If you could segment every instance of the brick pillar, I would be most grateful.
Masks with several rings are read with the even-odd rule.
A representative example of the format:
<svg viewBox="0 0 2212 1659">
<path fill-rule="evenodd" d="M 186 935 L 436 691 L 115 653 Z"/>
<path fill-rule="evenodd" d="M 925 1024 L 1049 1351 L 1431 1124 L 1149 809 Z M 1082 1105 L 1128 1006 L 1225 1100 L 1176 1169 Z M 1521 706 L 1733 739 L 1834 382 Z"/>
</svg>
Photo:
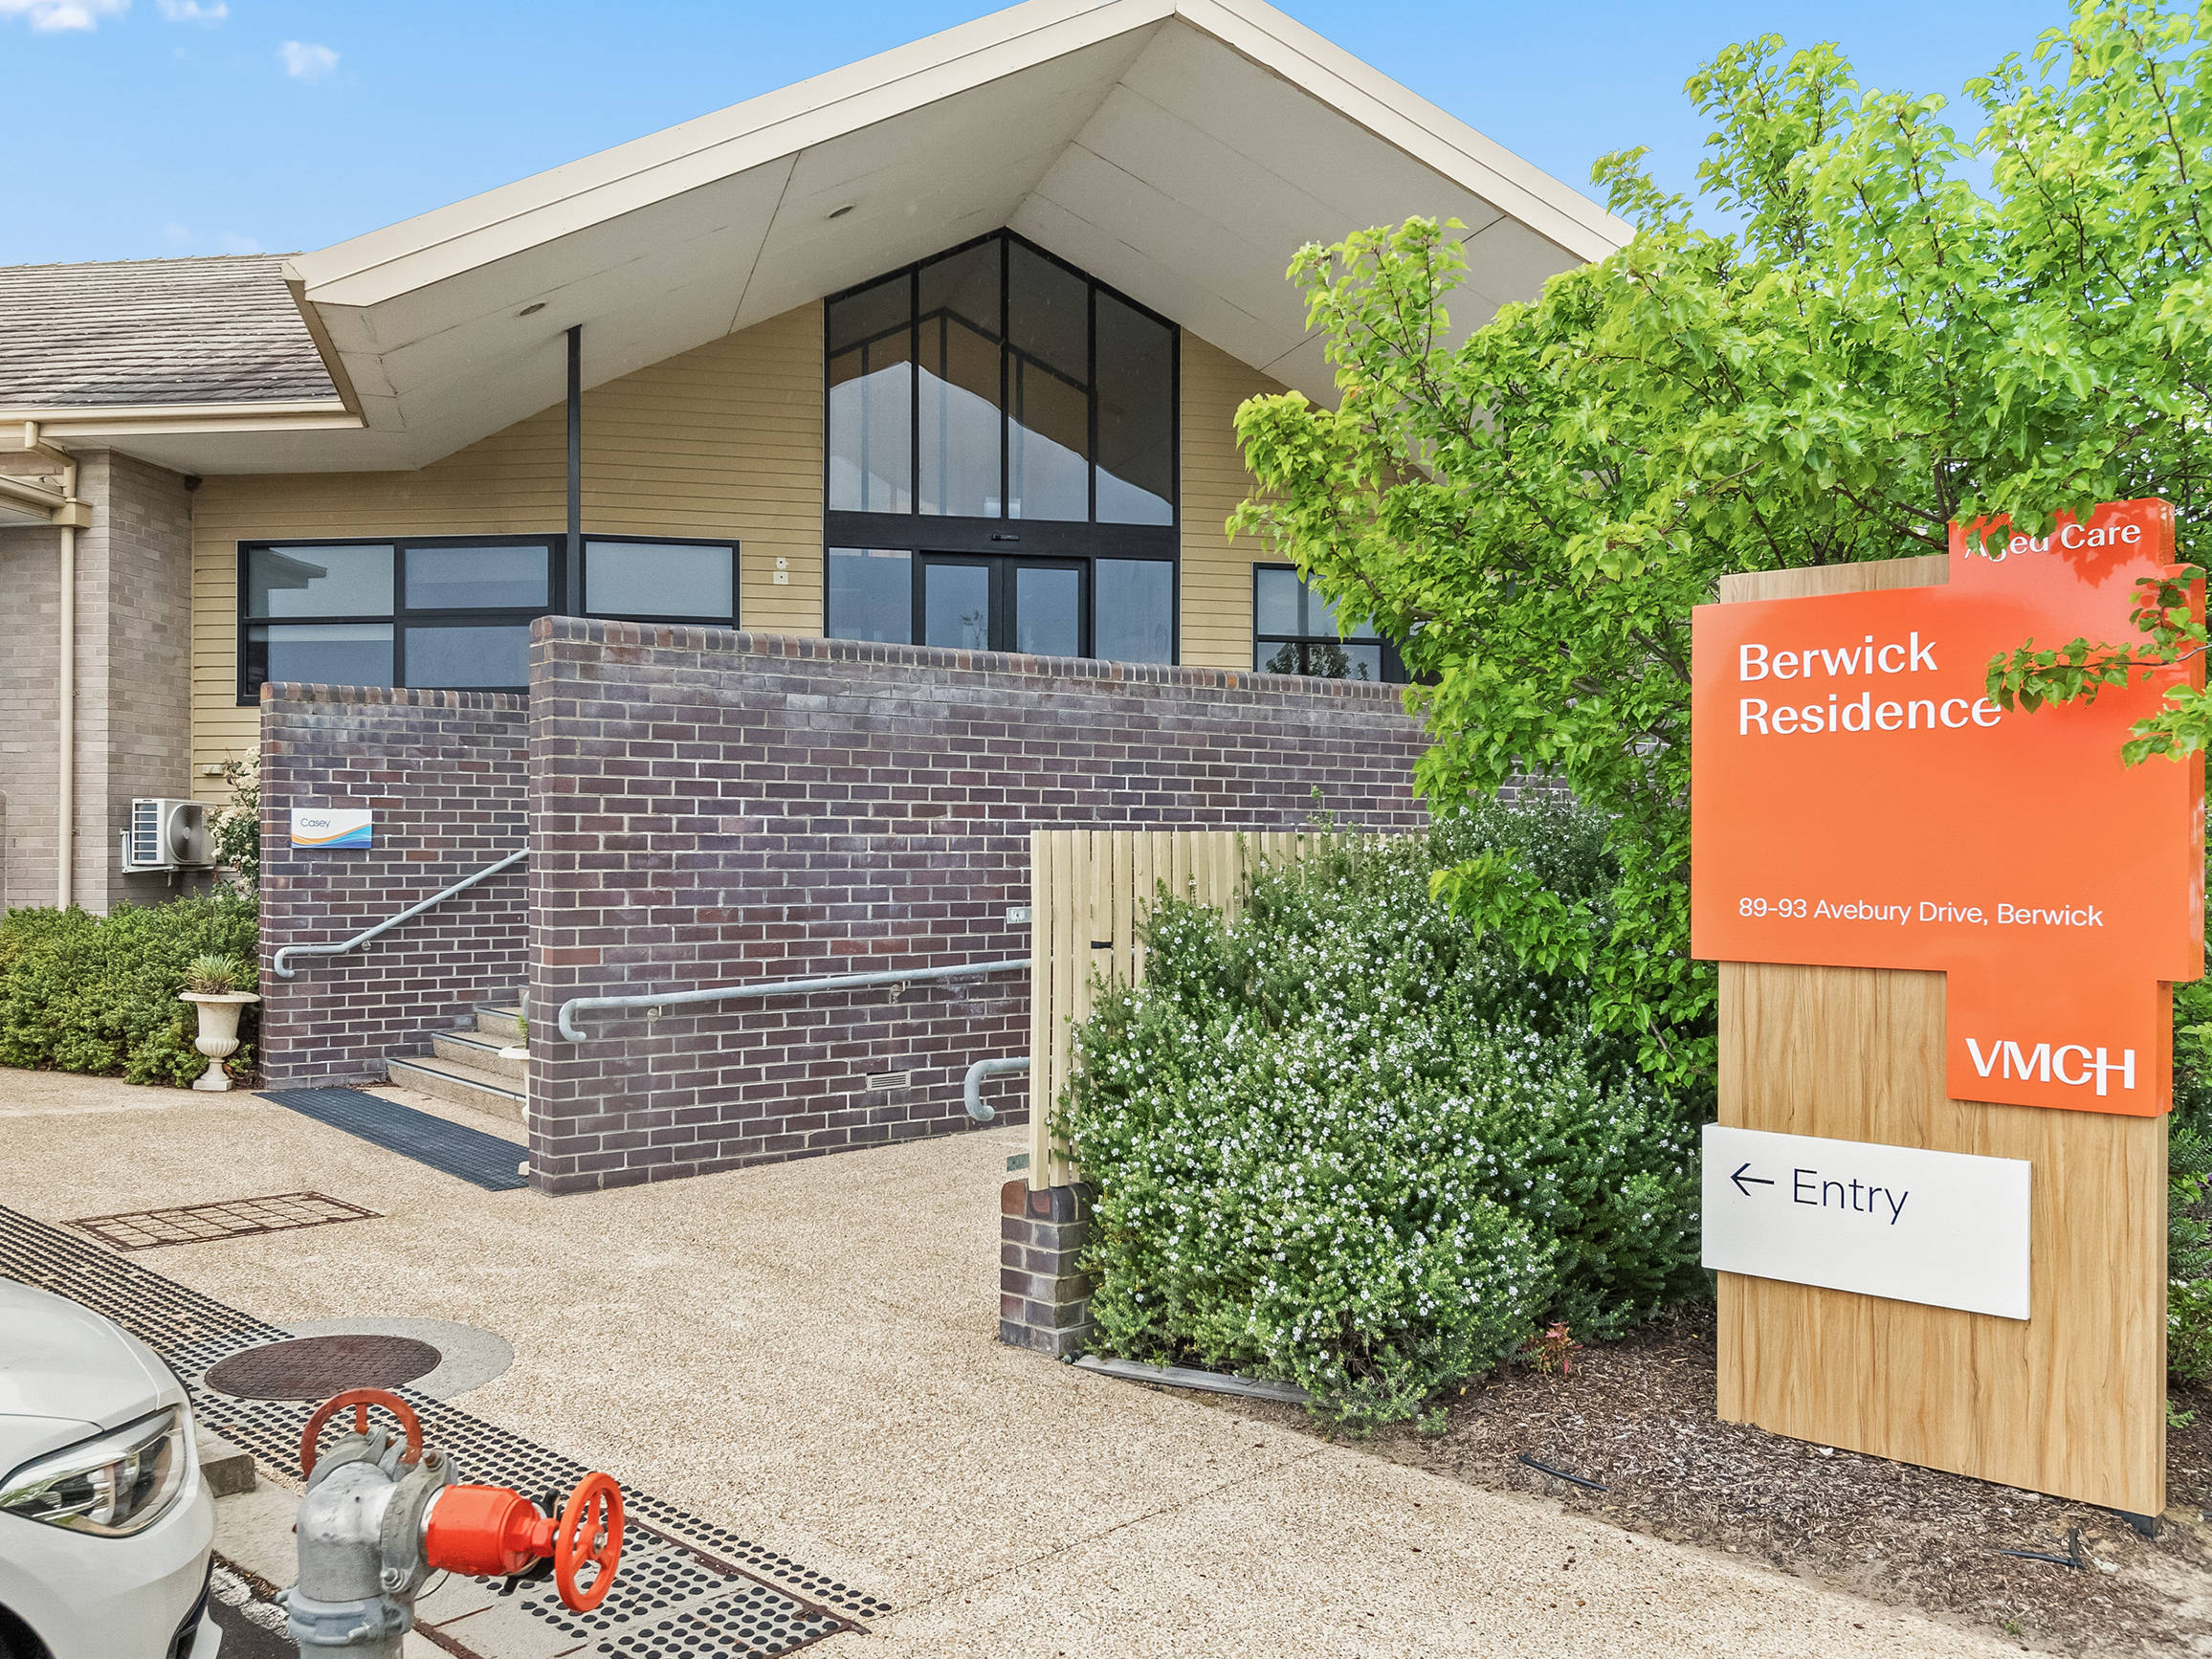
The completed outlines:
<svg viewBox="0 0 2212 1659">
<path fill-rule="evenodd" d="M 1019 1177 L 1002 1187 L 1001 1341 L 1061 1358 L 1082 1353 L 1090 1338 L 1089 1300 L 1091 1281 L 1077 1271 L 1077 1259 L 1087 1237 L 1091 1193 L 1087 1185 L 1062 1185 L 1033 1190 Z"/>
</svg>

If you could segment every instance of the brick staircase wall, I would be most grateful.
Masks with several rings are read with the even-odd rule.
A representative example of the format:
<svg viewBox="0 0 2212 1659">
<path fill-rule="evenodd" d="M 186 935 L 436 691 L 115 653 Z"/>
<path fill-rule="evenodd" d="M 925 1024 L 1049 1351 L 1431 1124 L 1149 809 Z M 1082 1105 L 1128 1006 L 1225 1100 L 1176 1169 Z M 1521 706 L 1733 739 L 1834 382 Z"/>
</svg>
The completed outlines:
<svg viewBox="0 0 2212 1659">
<path fill-rule="evenodd" d="M 434 1033 L 471 1025 L 476 1006 L 504 999 L 521 985 L 526 969 L 526 892 L 521 869 L 509 869 L 344 957 L 295 959 L 297 978 L 281 981 L 271 966 L 281 945 L 340 941 L 523 846 L 526 834 L 525 699 L 517 696 L 280 684 L 264 687 L 262 708 L 261 980 L 264 1078 L 273 1087 L 381 1079 L 387 1051 L 430 1053 Z M 289 845 L 290 810 L 295 807 L 366 808 L 375 814 L 369 850 L 301 850 Z"/>
<path fill-rule="evenodd" d="M 1351 828 L 1410 829 L 1425 821 L 1409 782 L 1423 741 L 1394 688 L 1205 669 L 1121 665 L 548 617 L 533 630 L 530 730 L 529 1000 L 533 1183 L 552 1192 L 628 1184 L 964 1129 L 960 1078 L 973 1059 L 1029 1051 L 1027 977 L 670 1008 L 655 1022 L 635 1011 L 579 1015 L 592 1041 L 570 1045 L 553 1028 L 566 997 L 671 991 L 741 982 L 985 962 L 1027 955 L 1029 932 L 1005 916 L 1029 899 L 1028 835 L 1031 828 L 1302 827 L 1318 807 Z M 1027 1120 L 1024 1078 L 987 1087 L 1006 1122 Z M 903 1088 L 871 1089 L 886 1073 L 905 1075 Z"/>
</svg>

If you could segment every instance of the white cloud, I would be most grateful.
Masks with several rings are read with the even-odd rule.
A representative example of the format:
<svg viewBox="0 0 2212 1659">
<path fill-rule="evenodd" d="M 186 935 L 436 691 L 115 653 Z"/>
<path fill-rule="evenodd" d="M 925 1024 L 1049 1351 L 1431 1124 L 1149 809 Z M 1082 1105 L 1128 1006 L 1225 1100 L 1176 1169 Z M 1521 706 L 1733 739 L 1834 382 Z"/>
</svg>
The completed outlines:
<svg viewBox="0 0 2212 1659">
<path fill-rule="evenodd" d="M 183 247 L 188 245 L 192 239 L 192 233 L 187 226 L 173 222 L 163 224 L 160 233 L 165 242 L 175 247 Z"/>
<path fill-rule="evenodd" d="M 277 51 L 288 76 L 311 82 L 325 77 L 339 61 L 339 54 L 330 48 L 318 44 L 285 41 Z M 0 0 L 0 5 L 11 4 L 14 0 Z"/>
<path fill-rule="evenodd" d="M 223 253 L 234 254 L 255 254 L 263 252 L 257 240 L 232 232 L 224 232 L 218 240 Z"/>
<path fill-rule="evenodd" d="M 163 15 L 171 22 L 197 22 L 211 26 L 224 20 L 228 15 L 227 0 L 213 0 L 203 5 L 202 0 L 157 0 Z"/>
<path fill-rule="evenodd" d="M 0 0 L 0 18 L 27 17 L 32 29 L 36 32 L 87 31 L 97 29 L 99 17 L 121 14 L 128 9 L 129 0 Z"/>
</svg>

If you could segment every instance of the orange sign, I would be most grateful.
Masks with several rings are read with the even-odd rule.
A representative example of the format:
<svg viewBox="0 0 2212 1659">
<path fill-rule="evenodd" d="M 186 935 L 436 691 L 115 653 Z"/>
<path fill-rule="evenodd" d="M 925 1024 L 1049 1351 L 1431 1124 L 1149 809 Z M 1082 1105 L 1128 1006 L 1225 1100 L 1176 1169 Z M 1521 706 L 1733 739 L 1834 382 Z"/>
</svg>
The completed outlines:
<svg viewBox="0 0 2212 1659">
<path fill-rule="evenodd" d="M 2160 500 L 2100 506 L 2086 526 L 2065 519 L 2047 539 L 2017 535 L 1978 552 L 1952 527 L 1949 585 L 1697 608 L 1693 617 L 1692 939 L 1695 955 L 1720 960 L 1945 971 L 1947 1093 L 1954 1098 L 2152 1116 L 2171 1099 L 2170 984 L 2203 971 L 2203 758 L 2122 767 L 2117 753 L 2133 723 L 2157 708 L 2168 684 L 2203 684 L 2201 663 L 2103 692 L 2094 703 L 2003 711 L 1982 695 L 1988 660 L 2024 643 L 2132 642 L 2135 582 L 2172 567 L 2173 508 Z"/>
</svg>

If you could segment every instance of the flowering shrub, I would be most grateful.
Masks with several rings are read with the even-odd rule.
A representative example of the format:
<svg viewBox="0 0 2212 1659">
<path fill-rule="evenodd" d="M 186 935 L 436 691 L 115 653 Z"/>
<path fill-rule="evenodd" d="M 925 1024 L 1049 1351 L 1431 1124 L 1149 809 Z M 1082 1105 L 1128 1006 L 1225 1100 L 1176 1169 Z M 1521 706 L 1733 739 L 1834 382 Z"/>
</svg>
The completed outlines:
<svg viewBox="0 0 2212 1659">
<path fill-rule="evenodd" d="M 231 800 L 208 815 L 219 863 L 228 874 L 231 884 L 240 893 L 257 896 L 261 827 L 260 801 L 260 762 L 258 754 L 243 759 L 234 758 L 223 763 L 223 774 L 232 790 Z"/>
<path fill-rule="evenodd" d="M 1129 1357 L 1196 1362 L 1300 1382 L 1330 1414 L 1357 1427 L 1409 1416 L 1437 1389 L 1497 1362 L 1547 1320 L 1600 1338 L 1705 1287 L 1697 1260 L 1694 1128 L 1675 1103 L 1633 1072 L 1631 1046 L 1592 1033 L 1581 981 L 1521 966 L 1429 896 L 1431 871 L 1507 845 L 1562 901 L 1598 921 L 1609 881 L 1599 827 L 1563 806 L 1473 811 L 1423 836 L 1336 848 L 1298 866 L 1256 874 L 1235 927 L 1215 912 L 1163 896 L 1149 913 L 1144 984 L 1102 990 L 1076 1039 L 1076 1073 L 1057 1124 L 1096 1193 L 1086 1268 L 1097 1277 L 1092 1307 L 1103 1349 Z"/>
</svg>

